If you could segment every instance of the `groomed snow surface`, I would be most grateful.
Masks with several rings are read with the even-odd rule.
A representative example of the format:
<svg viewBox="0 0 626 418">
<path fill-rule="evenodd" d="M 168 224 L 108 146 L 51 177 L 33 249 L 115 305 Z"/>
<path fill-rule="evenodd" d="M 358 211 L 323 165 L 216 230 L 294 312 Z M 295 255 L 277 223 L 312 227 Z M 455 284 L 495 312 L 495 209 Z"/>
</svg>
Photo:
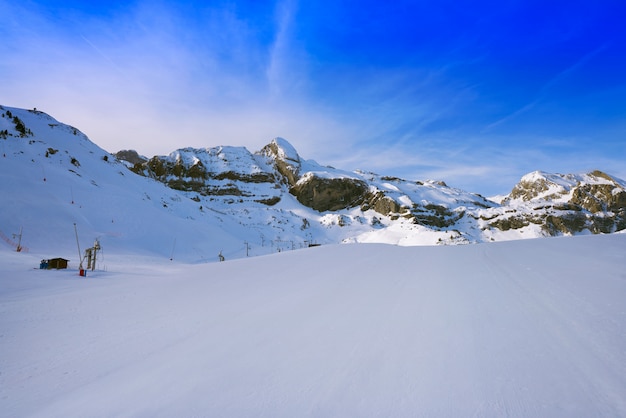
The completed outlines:
<svg viewBox="0 0 626 418">
<path fill-rule="evenodd" d="M 446 247 L 403 247 L 375 244 L 325 246 L 221 263 L 187 264 L 144 256 L 105 254 L 107 270 L 90 272 L 86 279 L 73 270 L 39 270 L 39 254 L 10 252 L 7 246 L 0 248 L 0 416 L 78 416 L 363 417 L 398 416 L 479 417 L 569 417 L 626 416 L 626 233 Z"/>
</svg>

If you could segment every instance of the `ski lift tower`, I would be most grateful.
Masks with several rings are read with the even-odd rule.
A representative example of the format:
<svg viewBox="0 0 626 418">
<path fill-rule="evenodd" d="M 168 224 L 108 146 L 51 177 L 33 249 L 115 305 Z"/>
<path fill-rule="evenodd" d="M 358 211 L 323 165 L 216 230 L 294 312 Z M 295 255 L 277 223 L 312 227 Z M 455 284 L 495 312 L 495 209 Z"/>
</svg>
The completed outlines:
<svg viewBox="0 0 626 418">
<path fill-rule="evenodd" d="M 83 257 L 87 259 L 87 270 L 91 269 L 93 271 L 95 270 L 97 255 L 97 251 L 101 251 L 101 247 L 98 239 L 96 239 L 94 243 L 94 246 L 85 250 L 85 257 Z"/>
<path fill-rule="evenodd" d="M 81 252 L 76 225 L 74 222 L 74 227 L 75 231 L 78 250 L 79 260 L 79 274 L 82 276 L 86 276 L 86 270 L 83 269 L 83 263 L 87 258 L 87 270 L 90 269 L 93 271 L 95 270 L 97 256 L 97 252 L 102 250 L 98 239 L 96 237 L 93 247 L 86 249 L 83 257 L 81 257 Z"/>
</svg>

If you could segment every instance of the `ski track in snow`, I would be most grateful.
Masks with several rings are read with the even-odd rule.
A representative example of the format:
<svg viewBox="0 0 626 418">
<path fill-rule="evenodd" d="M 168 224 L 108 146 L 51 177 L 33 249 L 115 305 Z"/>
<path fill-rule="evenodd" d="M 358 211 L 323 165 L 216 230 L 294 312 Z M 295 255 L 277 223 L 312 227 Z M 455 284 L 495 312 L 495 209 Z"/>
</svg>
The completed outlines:
<svg viewBox="0 0 626 418">
<path fill-rule="evenodd" d="M 330 246 L 220 263 L 195 265 L 168 263 L 147 257 L 108 255 L 109 270 L 81 278 L 73 270 L 45 271 L 33 269 L 37 256 L 0 251 L 0 409 L 3 416 L 507 416 L 626 416 L 626 235 L 533 240 L 457 247 L 400 247 L 372 244 Z"/>
</svg>

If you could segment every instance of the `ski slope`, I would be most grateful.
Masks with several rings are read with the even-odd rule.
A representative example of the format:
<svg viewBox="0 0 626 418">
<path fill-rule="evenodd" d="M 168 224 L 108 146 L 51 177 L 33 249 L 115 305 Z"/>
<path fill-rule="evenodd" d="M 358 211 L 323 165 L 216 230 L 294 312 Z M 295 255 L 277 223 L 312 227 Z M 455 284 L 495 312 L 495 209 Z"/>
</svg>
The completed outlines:
<svg viewBox="0 0 626 418">
<path fill-rule="evenodd" d="M 345 417 L 414 416 L 557 417 L 626 416 L 626 234 L 517 241 L 466 246 L 410 247 L 370 244 L 325 246 L 221 263 L 191 264 L 125 253 L 106 253 L 107 271 L 96 271 L 83 278 L 74 270 L 45 271 L 37 269 L 40 254 L 0 251 L 0 416 L 176 416 Z"/>
</svg>

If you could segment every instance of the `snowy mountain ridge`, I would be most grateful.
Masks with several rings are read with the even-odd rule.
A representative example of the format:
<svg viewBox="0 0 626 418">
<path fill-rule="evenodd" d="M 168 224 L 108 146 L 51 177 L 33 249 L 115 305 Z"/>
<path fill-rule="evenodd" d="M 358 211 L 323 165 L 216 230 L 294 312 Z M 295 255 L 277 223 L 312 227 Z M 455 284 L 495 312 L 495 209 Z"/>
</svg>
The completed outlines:
<svg viewBox="0 0 626 418">
<path fill-rule="evenodd" d="M 164 156 L 142 157 L 134 151 L 124 151 L 113 155 L 94 144 L 77 129 L 59 122 L 43 112 L 0 106 L 0 142 L 2 146 L 2 189 L 11 202 L 0 209 L 1 232 L 6 238 L 24 226 L 26 247 L 74 246 L 72 223 L 86 235 L 99 237 L 107 245 L 193 260 L 214 260 L 218 251 L 231 258 L 341 242 L 374 242 L 404 245 L 424 245 L 470 243 L 586 233 L 610 233 L 626 229 L 626 183 L 599 171 L 583 174 L 565 175 L 536 172 L 525 175 L 501 202 L 494 202 L 479 195 L 450 187 L 439 181 L 409 181 L 362 171 L 351 172 L 320 165 L 316 161 L 303 159 L 286 139 L 276 138 L 258 152 L 252 153 L 243 147 L 223 146 L 203 149 L 183 148 Z M 150 248 L 136 248 L 147 236 L 152 244 Z"/>
</svg>

